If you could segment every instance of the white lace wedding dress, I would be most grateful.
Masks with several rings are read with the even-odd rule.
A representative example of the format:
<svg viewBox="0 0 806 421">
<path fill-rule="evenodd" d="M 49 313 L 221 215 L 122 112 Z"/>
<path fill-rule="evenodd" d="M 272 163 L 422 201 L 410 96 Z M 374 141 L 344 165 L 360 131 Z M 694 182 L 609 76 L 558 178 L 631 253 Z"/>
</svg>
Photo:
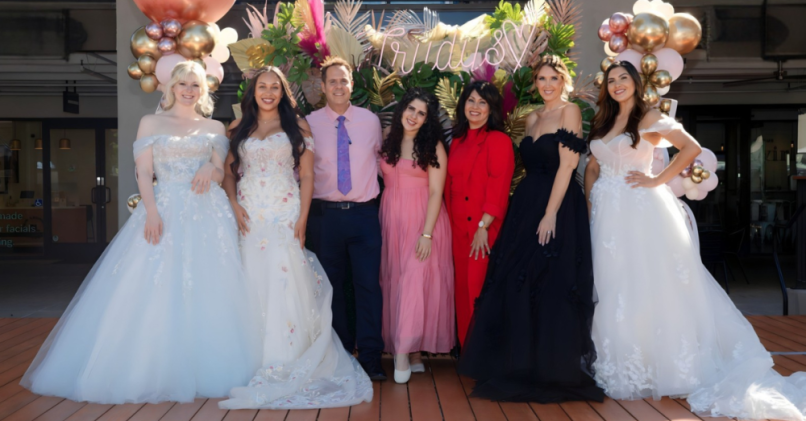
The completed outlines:
<svg viewBox="0 0 806 421">
<path fill-rule="evenodd" d="M 759 419 L 766 418 L 802 420 L 806 411 L 806 375 L 799 372 L 787 378 L 774 372 L 772 358 L 762 345 L 752 327 L 703 265 L 686 224 L 686 214 L 669 187 L 648 188 L 631 188 L 623 179 L 631 169 L 649 173 L 654 146 L 642 139 L 634 150 L 631 146 L 632 139 L 623 133 L 606 144 L 599 140 L 592 140 L 590 149 L 600 166 L 600 175 L 591 192 L 591 227 L 595 285 L 599 300 L 593 321 L 592 335 L 596 346 L 595 379 L 610 397 L 616 399 L 659 398 L 663 396 L 687 396 L 693 411 L 703 415 Z M 670 118 L 665 118 L 641 133 L 652 132 L 666 134 L 683 128 Z"/>
<path fill-rule="evenodd" d="M 220 402 L 219 407 L 227 409 L 252 408 L 322 408 L 354 405 L 372 399 L 373 393 L 371 382 L 357 361 L 347 353 L 332 326 L 331 300 L 332 288 L 320 263 L 312 252 L 301 249 L 293 231 L 300 213 L 299 187 L 295 177 L 291 145 L 285 132 L 263 139 L 247 138 L 239 149 L 242 177 L 238 183 L 237 199 L 250 216 L 249 233 L 241 238 L 241 255 L 252 293 L 260 300 L 263 310 L 263 364 L 246 387 L 236 387 L 231 392 L 231 399 Z M 313 139 L 305 138 L 306 148 L 313 150 Z"/>
<path fill-rule="evenodd" d="M 138 206 L 89 273 L 58 323 L 46 340 L 20 383 L 37 394 L 59 396 L 73 400 L 112 404 L 170 401 L 191 402 L 197 397 L 225 397 L 230 388 L 245 383 L 260 364 L 260 325 L 256 323 L 258 308 L 251 305 L 238 250 L 237 226 L 226 193 L 214 182 L 206 194 L 191 192 L 191 181 L 200 167 L 210 161 L 213 153 L 225 160 L 229 143 L 225 136 L 206 134 L 183 137 L 160 135 L 141 138 L 134 143 L 135 158 L 151 148 L 158 184 L 155 188 L 156 205 L 163 224 L 163 235 L 157 245 L 148 244 L 144 238 L 145 207 Z"/>
</svg>

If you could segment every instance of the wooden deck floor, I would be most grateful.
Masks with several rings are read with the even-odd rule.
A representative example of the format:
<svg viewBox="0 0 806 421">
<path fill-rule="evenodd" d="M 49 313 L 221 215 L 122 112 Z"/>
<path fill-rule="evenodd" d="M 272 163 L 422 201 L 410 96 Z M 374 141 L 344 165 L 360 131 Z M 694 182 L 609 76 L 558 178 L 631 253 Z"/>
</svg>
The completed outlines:
<svg viewBox="0 0 806 421">
<path fill-rule="evenodd" d="M 391 380 L 381 383 L 375 382 L 375 399 L 371 402 L 349 408 L 286 411 L 256 410 L 225 411 L 218 408 L 216 399 L 200 399 L 188 404 L 177 403 L 109 405 L 79 403 L 59 398 L 38 396 L 21 387 L 18 382 L 57 319 L 20 319 L 0 319 L 0 420 L 15 421 L 112 420 L 215 421 L 406 421 L 454 420 L 503 421 L 529 420 L 554 421 L 629 421 L 695 420 L 701 419 L 690 412 L 685 401 L 672 399 L 631 401 L 579 402 L 546 405 L 519 403 L 499 403 L 467 397 L 473 385 L 471 380 L 457 375 L 453 359 L 443 357 L 430 358 L 425 361 L 426 373 L 413 375 L 408 385 L 397 385 Z M 749 318 L 767 349 L 774 352 L 800 352 L 800 355 L 774 355 L 776 370 L 786 375 L 796 371 L 806 371 L 806 316 L 775 317 L 771 316 L 754 316 Z M 384 358 L 387 372 L 392 373 L 392 358 Z M 707 420 L 727 420 L 718 418 L 703 418 Z"/>
</svg>

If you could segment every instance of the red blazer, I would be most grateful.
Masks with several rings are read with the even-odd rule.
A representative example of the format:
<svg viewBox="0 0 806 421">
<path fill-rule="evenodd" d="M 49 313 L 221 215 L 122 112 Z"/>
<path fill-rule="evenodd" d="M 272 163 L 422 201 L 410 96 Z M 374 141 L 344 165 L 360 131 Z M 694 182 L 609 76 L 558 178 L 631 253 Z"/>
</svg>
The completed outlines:
<svg viewBox="0 0 806 421">
<path fill-rule="evenodd" d="M 449 159 L 457 159 L 453 152 L 458 148 L 472 148 L 468 153 L 460 154 L 465 157 L 473 157 L 472 165 L 461 165 L 468 170 L 461 177 L 448 174 L 444 190 L 446 198 L 447 211 L 454 221 L 456 227 L 466 227 L 468 233 L 474 233 L 478 228 L 478 224 L 483 214 L 487 213 L 495 217 L 493 222 L 489 229 L 491 233 L 491 245 L 503 221 L 507 210 L 510 188 L 515 166 L 513 146 L 510 137 L 499 131 L 479 132 L 475 139 L 453 139 Z M 453 218 L 450 196 L 452 189 L 457 189 L 465 192 L 467 200 L 466 205 L 471 217 L 469 221 L 465 218 Z"/>
</svg>

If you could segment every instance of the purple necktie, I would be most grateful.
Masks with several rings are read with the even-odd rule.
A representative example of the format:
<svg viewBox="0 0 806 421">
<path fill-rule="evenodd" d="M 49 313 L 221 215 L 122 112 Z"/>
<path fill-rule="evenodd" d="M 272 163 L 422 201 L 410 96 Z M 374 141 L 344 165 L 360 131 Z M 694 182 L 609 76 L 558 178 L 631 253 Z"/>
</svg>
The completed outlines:
<svg viewBox="0 0 806 421">
<path fill-rule="evenodd" d="M 344 195 L 350 192 L 352 188 L 349 150 L 349 146 L 351 142 L 344 123 L 345 117 L 343 116 L 338 116 L 337 139 L 337 152 L 338 190 Z"/>
</svg>

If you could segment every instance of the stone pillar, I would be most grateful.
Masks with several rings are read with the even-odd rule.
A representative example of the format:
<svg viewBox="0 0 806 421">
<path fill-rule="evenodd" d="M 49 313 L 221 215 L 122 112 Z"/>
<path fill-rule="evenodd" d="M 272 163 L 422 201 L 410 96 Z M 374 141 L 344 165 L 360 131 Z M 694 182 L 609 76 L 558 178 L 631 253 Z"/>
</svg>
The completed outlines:
<svg viewBox="0 0 806 421">
<path fill-rule="evenodd" d="M 117 68 L 118 148 L 119 175 L 118 180 L 118 218 L 120 227 L 127 221 L 129 214 L 126 201 L 131 194 L 137 193 L 137 187 L 134 175 L 133 145 L 141 117 L 155 111 L 161 96 L 159 92 L 147 94 L 140 89 L 138 82 L 131 79 L 127 73 L 127 66 L 135 60 L 130 49 L 130 39 L 133 32 L 141 26 L 149 23 L 149 19 L 138 9 L 132 0 L 116 0 L 116 21 Z"/>
</svg>

